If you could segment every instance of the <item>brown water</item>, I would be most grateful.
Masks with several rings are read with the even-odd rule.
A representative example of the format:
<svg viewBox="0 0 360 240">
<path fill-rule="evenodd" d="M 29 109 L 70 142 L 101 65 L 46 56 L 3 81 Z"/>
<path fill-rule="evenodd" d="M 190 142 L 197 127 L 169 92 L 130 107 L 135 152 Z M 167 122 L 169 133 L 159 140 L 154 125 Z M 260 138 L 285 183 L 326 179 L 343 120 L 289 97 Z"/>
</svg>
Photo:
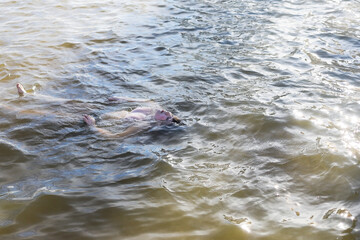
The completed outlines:
<svg viewBox="0 0 360 240">
<path fill-rule="evenodd" d="M 360 239 L 360 149 L 360 2 L 355 0 L 281 1 L 246 0 L 242 1 L 191 0 L 187 1 L 164 0 L 104 1 L 73 0 L 69 1 L 12 1 L 2 0 L 0 4 L 0 98 L 2 106 L 0 110 L 0 239 L 270 239 Z M 92 133 L 82 122 L 82 114 L 91 114 L 97 117 L 106 112 L 131 109 L 138 104 L 110 104 L 105 100 L 112 95 L 153 99 L 182 118 L 185 126 L 156 126 L 126 139 L 108 139 Z M 14 85 L 19 81 L 29 90 L 36 88 L 36 95 L 19 98 Z M 114 131 L 119 128 L 116 124 L 98 119 L 100 126 Z M 44 115 L 37 115 L 30 111 L 45 111 Z M 53 97 L 69 99 L 61 102 Z"/>
</svg>

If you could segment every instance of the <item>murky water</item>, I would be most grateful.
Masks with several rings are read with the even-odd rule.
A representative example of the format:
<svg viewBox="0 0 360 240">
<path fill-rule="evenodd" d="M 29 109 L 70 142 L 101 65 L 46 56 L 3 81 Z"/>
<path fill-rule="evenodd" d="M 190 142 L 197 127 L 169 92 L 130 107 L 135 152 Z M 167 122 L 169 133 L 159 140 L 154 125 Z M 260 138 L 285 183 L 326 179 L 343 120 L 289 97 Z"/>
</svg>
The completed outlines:
<svg viewBox="0 0 360 240">
<path fill-rule="evenodd" d="M 0 85 L 0 161 L 0 239 L 277 239 L 360 239 L 359 217 L 360 213 L 360 3 L 354 0 L 344 1 L 327 0 L 309 1 L 264 1 L 256 0 L 234 1 L 199 0 L 179 1 L 172 0 L 96 1 L 79 0 L 67 1 L 4 1 L 0 2 Z M 115 110 L 128 110 L 140 105 L 135 103 L 121 104 L 109 103 L 106 99 L 112 95 L 152 99 L 181 117 L 186 125 L 174 126 L 156 126 L 125 139 L 110 139 L 95 134 L 82 123 L 82 114 L 97 116 Z M 18 97 L 15 86 L 19 81 L 29 90 L 36 88 L 35 96 Z M 119 128 L 114 124 L 99 120 L 101 126 L 110 130 Z"/>
</svg>

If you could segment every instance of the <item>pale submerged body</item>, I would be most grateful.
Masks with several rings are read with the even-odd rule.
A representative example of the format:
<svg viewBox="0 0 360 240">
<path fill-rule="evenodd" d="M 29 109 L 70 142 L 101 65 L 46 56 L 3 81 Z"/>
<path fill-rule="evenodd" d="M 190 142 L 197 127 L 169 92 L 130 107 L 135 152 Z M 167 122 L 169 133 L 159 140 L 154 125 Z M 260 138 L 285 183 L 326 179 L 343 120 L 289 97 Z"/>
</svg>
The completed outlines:
<svg viewBox="0 0 360 240">
<path fill-rule="evenodd" d="M 123 131 L 114 133 L 106 129 L 97 126 L 96 123 L 95 118 L 89 115 L 84 115 L 83 120 L 91 129 L 100 134 L 107 137 L 126 137 L 133 134 L 145 129 L 149 127 L 152 122 L 158 122 L 168 124 L 180 123 L 180 119 L 174 115 L 170 112 L 162 109 L 158 104 L 150 100 L 144 99 L 139 99 L 120 97 L 111 97 L 107 99 L 111 102 L 119 103 L 124 102 L 135 102 L 145 104 L 148 106 L 144 107 L 138 107 L 130 111 L 118 111 L 106 113 L 101 116 L 101 119 L 106 120 L 117 119 L 121 119 L 134 124 Z M 19 83 L 16 85 L 19 96 L 24 96 L 28 93 L 20 83 Z M 46 115 L 46 112 L 37 110 L 25 113 Z"/>
<path fill-rule="evenodd" d="M 142 130 L 143 129 L 148 127 L 150 122 L 155 121 L 165 123 L 165 124 L 180 123 L 180 119 L 174 115 L 170 112 L 163 110 L 160 106 L 149 100 L 141 99 L 121 98 L 113 97 L 108 99 L 111 101 L 120 101 L 137 102 L 148 103 L 151 107 L 138 107 L 131 111 L 119 111 L 107 113 L 101 116 L 102 119 L 122 119 L 136 122 L 135 125 L 128 128 L 124 131 L 119 133 L 113 133 L 105 129 L 97 127 L 95 119 L 89 115 L 85 115 L 83 119 L 85 123 L 91 127 L 92 129 L 105 136 L 110 137 L 125 137 L 133 134 Z"/>
<path fill-rule="evenodd" d="M 129 112 L 127 111 L 122 111 L 106 113 L 107 114 L 102 115 L 102 119 L 107 119 L 111 118 L 118 119 L 139 120 L 145 120 L 149 118 L 150 116 L 154 115 L 154 109 L 149 107 L 139 107 Z"/>
</svg>

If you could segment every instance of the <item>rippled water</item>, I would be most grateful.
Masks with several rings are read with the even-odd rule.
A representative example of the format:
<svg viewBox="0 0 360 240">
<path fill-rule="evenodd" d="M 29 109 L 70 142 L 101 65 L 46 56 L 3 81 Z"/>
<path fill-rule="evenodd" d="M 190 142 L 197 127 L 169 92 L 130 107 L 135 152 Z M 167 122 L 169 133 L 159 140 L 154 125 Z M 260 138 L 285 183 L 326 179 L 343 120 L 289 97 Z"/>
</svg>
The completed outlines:
<svg viewBox="0 0 360 240">
<path fill-rule="evenodd" d="M 359 1 L 318 0 L 314 1 L 206 0 L 62 1 L 5 1 L 0 2 L 0 85 L 1 108 L 0 113 L 0 235 L 1 239 L 289 239 L 360 239 L 359 219 L 360 215 L 360 5 Z M 131 109 L 138 104 L 111 104 L 105 100 L 113 95 L 153 99 L 182 118 L 185 126 L 157 126 L 125 139 L 110 139 L 94 134 L 82 122 L 83 113 L 98 116 L 109 111 Z M 37 89 L 34 96 L 18 97 L 15 86 L 20 81 L 28 90 Z M 103 127 L 112 130 L 116 125 L 100 121 Z M 43 115 L 35 115 L 33 111 L 44 111 Z"/>
</svg>

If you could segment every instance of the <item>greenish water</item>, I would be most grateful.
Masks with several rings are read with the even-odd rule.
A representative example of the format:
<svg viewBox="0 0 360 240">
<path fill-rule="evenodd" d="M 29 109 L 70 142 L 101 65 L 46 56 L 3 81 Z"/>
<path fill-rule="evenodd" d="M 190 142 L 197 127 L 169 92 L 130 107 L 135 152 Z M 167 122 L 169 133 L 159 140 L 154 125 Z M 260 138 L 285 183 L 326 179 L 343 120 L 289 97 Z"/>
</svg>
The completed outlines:
<svg viewBox="0 0 360 240">
<path fill-rule="evenodd" d="M 360 3 L 356 1 L 266 1 L 256 0 L 234 1 L 199 0 L 181 1 L 166 0 L 102 1 L 8 1 L 0 1 L 0 101 L 0 239 L 260 239 L 359 239 L 360 193 Z M 113 131 L 120 127 L 98 118 L 103 113 L 118 110 L 128 110 L 140 105 L 135 103 L 119 104 L 108 103 L 107 98 L 112 95 L 152 99 L 183 119 L 184 126 L 156 126 L 125 139 L 110 139 L 94 134 L 82 121 L 82 114 L 91 114 L 97 118 L 100 126 Z M 37 88 L 35 96 L 18 97 L 15 85 L 19 81 L 29 90 Z M 44 110 L 44 115 L 32 114 Z"/>
</svg>

